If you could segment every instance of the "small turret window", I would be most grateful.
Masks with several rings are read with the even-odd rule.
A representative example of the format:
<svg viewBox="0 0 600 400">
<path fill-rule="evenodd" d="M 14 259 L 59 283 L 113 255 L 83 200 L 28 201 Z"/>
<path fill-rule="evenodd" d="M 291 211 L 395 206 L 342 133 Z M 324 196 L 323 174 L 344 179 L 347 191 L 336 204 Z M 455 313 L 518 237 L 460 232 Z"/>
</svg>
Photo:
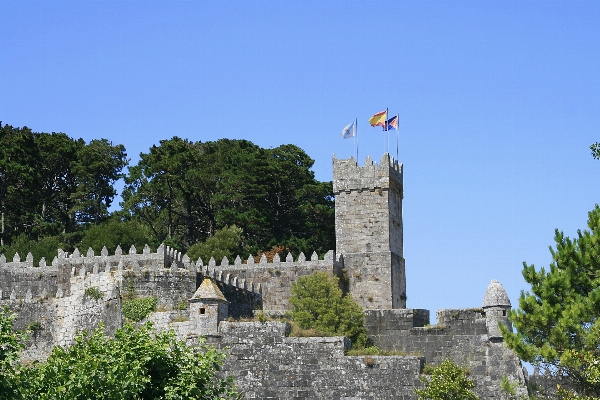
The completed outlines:
<svg viewBox="0 0 600 400">
<path fill-rule="evenodd" d="M 205 308 L 199 308 L 199 314 L 203 315 L 204 313 L 205 315 Z"/>
</svg>

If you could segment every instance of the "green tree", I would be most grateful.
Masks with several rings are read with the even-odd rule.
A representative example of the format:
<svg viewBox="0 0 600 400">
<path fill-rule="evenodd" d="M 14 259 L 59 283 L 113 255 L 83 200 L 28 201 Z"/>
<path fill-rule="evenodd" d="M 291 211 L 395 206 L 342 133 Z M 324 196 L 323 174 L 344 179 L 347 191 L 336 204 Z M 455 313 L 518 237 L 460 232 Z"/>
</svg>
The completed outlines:
<svg viewBox="0 0 600 400">
<path fill-rule="evenodd" d="M 41 235 L 57 235 L 63 232 L 68 233 L 75 231 L 77 227 L 74 214 L 72 210 L 76 203 L 74 194 L 77 190 L 78 182 L 72 166 L 76 164 L 78 155 L 85 146 L 83 139 L 75 140 L 63 133 L 35 133 L 35 140 L 39 153 L 38 169 L 40 173 L 40 185 L 37 190 L 39 194 L 38 213 L 43 225 L 40 230 Z"/>
<path fill-rule="evenodd" d="M 106 139 L 93 140 L 85 146 L 78 149 L 77 156 L 77 161 L 70 165 L 77 180 L 77 188 L 71 197 L 77 201 L 72 210 L 76 214 L 77 222 L 88 222 L 96 225 L 108 217 L 108 209 L 117 193 L 113 184 L 122 177 L 121 171 L 127 164 L 126 152 L 123 145 L 114 145 Z"/>
<path fill-rule="evenodd" d="M 108 210 L 115 195 L 114 183 L 121 178 L 121 170 L 128 163 L 123 145 L 114 145 L 106 140 L 92 140 L 87 146 L 83 139 L 75 140 L 62 133 L 34 133 L 28 127 L 16 128 L 0 124 L 0 246 L 10 246 L 12 241 L 25 235 L 28 239 L 33 241 L 52 236 L 60 237 L 60 241 L 71 247 L 80 239 L 79 233 L 88 223 L 97 224 L 107 219 Z"/>
<path fill-rule="evenodd" d="M 14 316 L 5 305 L 5 307 L 0 308 L 0 399 L 8 399 L 17 398 L 18 388 L 18 377 L 16 368 L 15 368 L 20 351 L 23 347 L 23 342 L 27 336 L 21 332 L 14 332 L 12 328 Z"/>
<path fill-rule="evenodd" d="M 592 153 L 592 155 L 595 159 L 599 159 L 600 161 L 600 142 L 596 142 L 590 146 L 590 149 Z"/>
<path fill-rule="evenodd" d="M 292 284 L 290 301 L 291 307 L 291 318 L 303 329 L 314 329 L 328 335 L 342 335 L 351 339 L 354 347 L 365 347 L 367 343 L 366 329 L 364 325 L 364 317 L 360 305 L 348 294 L 344 295 L 339 286 L 339 278 L 330 276 L 327 272 L 316 272 L 310 275 L 301 277 Z"/>
<path fill-rule="evenodd" d="M 97 256 L 105 245 L 109 252 L 113 253 L 117 246 L 120 246 L 126 253 L 133 244 L 139 253 L 146 244 L 155 249 L 159 244 L 154 240 L 151 230 L 144 224 L 139 221 L 133 220 L 128 220 L 124 221 L 113 216 L 110 220 L 99 225 L 90 226 L 85 232 L 81 240 L 77 245 L 80 251 L 84 253 L 91 247 Z"/>
<path fill-rule="evenodd" d="M 578 231 L 578 237 L 572 240 L 556 229 L 555 235 L 556 249 L 550 248 L 552 260 L 548 271 L 544 267 L 537 271 L 534 266 L 524 263 L 523 276 L 531 286 L 531 292 L 522 292 L 519 301 L 519 309 L 510 312 L 509 317 L 517 333 L 508 332 L 504 327 L 503 332 L 507 345 L 515 351 L 521 359 L 530 362 L 547 370 L 568 377 L 579 393 L 600 396 L 600 209 L 597 205 L 588 215 L 588 230 Z"/>
<path fill-rule="evenodd" d="M 242 230 L 235 226 L 231 226 L 216 231 L 215 235 L 209 238 L 204 242 L 194 244 L 188 250 L 187 254 L 194 262 L 200 257 L 206 264 L 212 256 L 216 261 L 219 262 L 225 257 L 231 260 L 238 255 L 243 255 L 242 240 Z"/>
<path fill-rule="evenodd" d="M 160 142 L 160 146 L 153 146 L 148 154 L 141 154 L 139 164 L 130 168 L 124 193 L 124 206 L 133 216 L 149 224 L 158 241 L 172 240 L 183 249 L 214 236 L 218 230 L 235 225 L 243 230 L 244 247 L 253 252 L 271 248 L 276 245 L 286 246 L 297 252 L 326 251 L 334 247 L 332 183 L 317 182 L 311 169 L 313 162 L 298 146 L 286 145 L 273 149 L 263 149 L 248 141 L 222 139 L 215 142 L 192 142 L 175 137 Z"/>
<path fill-rule="evenodd" d="M 169 140 L 160 140 L 160 146 L 151 146 L 149 154 L 141 153 L 139 164 L 129 168 L 129 175 L 125 176 L 126 185 L 123 195 L 124 201 L 123 206 L 130 211 L 133 216 L 145 222 L 153 231 L 157 241 L 162 242 L 166 239 L 174 240 L 187 249 L 191 243 L 205 239 L 208 235 L 204 234 L 204 230 L 208 230 L 210 234 L 214 233 L 214 217 L 211 204 L 204 195 L 206 184 L 199 173 L 202 169 L 198 144 L 176 137 Z"/>
<path fill-rule="evenodd" d="M 28 127 L 14 128 L 9 125 L 2 126 L 0 121 L 0 246 L 10 244 L 11 238 L 23 234 L 30 234 L 34 226 L 37 200 L 37 194 L 36 189 L 39 185 L 40 178 L 37 166 L 39 155 L 35 144 L 33 132 Z"/>
<path fill-rule="evenodd" d="M 66 349 L 59 346 L 55 347 L 48 359 L 44 362 L 25 368 L 21 390 L 24 399 L 64 399 L 68 400 L 101 399 L 228 399 L 238 397 L 231 378 L 221 379 L 216 373 L 226 356 L 214 348 L 202 344 L 196 347 L 187 346 L 184 342 L 176 339 L 173 332 L 154 332 L 149 324 L 136 329 L 129 325 L 117 330 L 114 339 L 104 335 L 101 327 L 90 333 L 85 332 L 75 338 L 75 343 Z"/>
<path fill-rule="evenodd" d="M 415 389 L 415 393 L 419 396 L 419 399 L 444 400 L 476 400 L 478 398 L 471 389 L 475 386 L 474 382 L 468 378 L 469 374 L 467 370 L 454 364 L 450 360 L 446 360 L 437 367 L 426 366 L 424 372 L 425 375 L 420 378 L 425 385 L 425 389 Z"/>
</svg>

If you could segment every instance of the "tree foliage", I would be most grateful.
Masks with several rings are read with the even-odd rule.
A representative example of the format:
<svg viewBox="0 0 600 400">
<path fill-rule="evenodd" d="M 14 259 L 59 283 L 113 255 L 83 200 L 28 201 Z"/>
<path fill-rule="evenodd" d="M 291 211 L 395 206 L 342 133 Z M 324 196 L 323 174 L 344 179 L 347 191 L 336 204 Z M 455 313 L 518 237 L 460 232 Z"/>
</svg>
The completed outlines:
<svg viewBox="0 0 600 400">
<path fill-rule="evenodd" d="M 303 329 L 314 329 L 328 335 L 340 335 L 345 336 L 352 340 L 353 347 L 365 347 L 367 343 L 366 329 L 364 325 L 364 317 L 360 305 L 348 294 L 344 295 L 339 286 L 339 278 L 330 276 L 325 272 L 316 272 L 310 275 L 301 277 L 292 284 L 290 302 L 292 319 Z"/>
<path fill-rule="evenodd" d="M 186 254 L 194 261 L 195 261 L 199 258 L 207 263 L 210 259 L 212 257 L 219 262 L 225 257 L 231 260 L 238 255 L 242 256 L 244 252 L 242 246 L 242 229 L 235 226 L 231 226 L 216 231 L 214 236 L 210 237 L 204 242 L 197 243 L 191 246 Z"/>
<path fill-rule="evenodd" d="M 519 301 L 519 309 L 511 311 L 509 317 L 517 332 L 513 333 L 503 329 L 506 342 L 521 358 L 554 373 L 568 377 L 572 382 L 577 391 L 583 394 L 600 396 L 600 216 L 600 209 L 597 205 L 588 215 L 588 230 L 578 231 L 578 238 L 571 239 L 556 229 L 555 236 L 556 249 L 550 248 L 552 260 L 548 271 L 544 267 L 537 271 L 534 266 L 524 263 L 523 276 L 531 286 L 531 292 L 522 292 Z"/>
<path fill-rule="evenodd" d="M 106 139 L 92 140 L 87 145 L 83 139 L 75 140 L 62 133 L 34 133 L 28 127 L 18 128 L 0 124 L 0 212 L 2 216 L 2 223 L 0 229 L 0 246 L 9 246 L 17 237 L 24 235 L 31 240 L 37 240 L 44 237 L 64 235 L 61 239 L 72 244 L 80 237 L 68 235 L 85 229 L 87 223 L 97 224 L 106 220 L 109 215 L 108 209 L 116 194 L 114 183 L 121 178 L 121 170 L 128 163 L 123 145 L 114 145 Z"/>
<path fill-rule="evenodd" d="M 215 142 L 196 142 L 174 137 L 151 148 L 149 153 L 140 155 L 140 162 L 129 169 L 124 194 L 124 206 L 133 217 L 145 222 L 153 231 L 158 242 L 169 240 L 184 250 L 215 235 L 218 230 L 234 225 L 242 229 L 244 246 L 252 252 L 269 249 L 276 245 L 288 246 L 297 252 L 326 251 L 334 245 L 332 183 L 317 182 L 311 169 L 314 161 L 295 145 L 285 145 L 272 149 L 263 149 L 248 141 L 222 139 Z"/>
<path fill-rule="evenodd" d="M 138 164 L 129 168 L 126 178 L 121 172 L 128 162 L 124 146 L 102 139 L 95 139 L 87 143 L 82 139 L 73 139 L 63 133 L 36 133 L 26 127 L 18 128 L 0 124 L 0 251 L 10 259 L 17 251 L 23 259 L 31 250 L 36 265 L 43 256 L 50 262 L 59 247 L 71 253 L 77 246 L 83 253 L 91 246 L 98 253 L 104 245 L 111 251 L 118 245 L 127 250 L 133 243 L 137 247 L 149 243 L 153 248 L 162 242 L 185 252 L 195 244 L 205 250 L 224 242 L 220 239 L 213 239 L 219 231 L 235 226 L 242 230 L 240 244 L 214 255 L 217 260 L 233 251 L 245 256 L 285 247 L 295 254 L 317 251 L 320 255 L 334 247 L 334 204 L 331 182 L 318 182 L 311 169 L 314 162 L 303 150 L 291 144 L 265 150 L 248 141 L 223 139 L 212 142 L 196 142 L 174 137 L 150 148 L 149 153 L 142 153 Z M 115 182 L 125 177 L 122 210 L 109 211 L 116 194 Z"/>
<path fill-rule="evenodd" d="M 23 348 L 23 341 L 27 337 L 21 332 L 14 332 L 12 328 L 14 316 L 5 305 L 5 307 L 0 308 L 0 399 L 8 399 L 17 397 L 17 391 L 18 383 L 16 365 L 20 350 Z"/>
<path fill-rule="evenodd" d="M 0 314 L 0 398 L 29 400 L 142 399 L 229 399 L 238 398 L 238 394 L 231 378 L 220 378 L 217 373 L 225 358 L 224 354 L 213 347 L 202 344 L 194 347 L 176 339 L 174 332 L 154 332 L 150 323 L 137 328 L 129 325 L 117 330 L 114 338 L 106 337 L 101 326 L 90 333 L 84 332 L 76 337 L 74 344 L 67 348 L 56 346 L 46 361 L 16 368 L 15 361 L 22 346 L 23 334 L 12 332 L 12 317 L 5 308 Z"/>
<path fill-rule="evenodd" d="M 36 167 L 39 159 L 39 153 L 35 145 L 35 137 L 32 131 L 25 126 L 21 129 L 6 125 L 0 124 L 0 172 L 0 212 L 1 216 L 0 237 L 0 246 L 9 243 L 11 236 L 31 231 L 35 223 L 36 205 L 36 187 L 40 181 L 39 171 Z"/>
<path fill-rule="evenodd" d="M 146 225 L 136 220 L 122 220 L 119 218 L 112 218 L 103 224 L 91 226 L 85 231 L 81 240 L 77 245 L 82 253 L 91 247 L 97 256 L 105 246 L 109 252 L 113 253 L 117 246 L 120 246 L 123 251 L 128 251 L 133 244 L 139 253 L 146 244 L 155 249 L 160 244 L 155 241 L 151 231 Z"/>
<path fill-rule="evenodd" d="M 600 142 L 597 142 L 591 145 L 590 144 L 590 149 L 594 158 L 600 160 Z"/>
<path fill-rule="evenodd" d="M 127 156 L 123 145 L 114 145 L 106 139 L 94 139 L 88 144 L 78 149 L 76 162 L 70 164 L 77 182 L 76 191 L 70 196 L 77 201 L 71 210 L 75 215 L 78 222 L 89 222 L 96 225 L 106 219 L 109 215 L 108 211 L 113 199 L 117 193 L 114 187 L 114 183 L 123 176 L 120 171 L 127 165 Z"/>
<path fill-rule="evenodd" d="M 449 360 L 445 360 L 439 366 L 433 367 L 427 366 L 423 373 L 427 375 L 420 378 L 425 385 L 425 389 L 415 389 L 415 393 L 419 396 L 419 399 L 444 400 L 476 400 L 478 398 L 471 389 L 475 386 L 474 382 L 468 378 L 469 373 L 466 369 L 454 364 Z"/>
</svg>

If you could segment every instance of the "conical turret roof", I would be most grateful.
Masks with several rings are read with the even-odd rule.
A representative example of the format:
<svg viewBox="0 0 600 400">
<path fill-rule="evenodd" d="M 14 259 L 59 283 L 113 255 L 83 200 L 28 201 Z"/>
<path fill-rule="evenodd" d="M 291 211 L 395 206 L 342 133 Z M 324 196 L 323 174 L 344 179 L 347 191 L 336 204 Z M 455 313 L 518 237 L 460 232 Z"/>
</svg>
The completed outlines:
<svg viewBox="0 0 600 400">
<path fill-rule="evenodd" d="M 483 308 L 492 307 L 511 307 L 511 303 L 505 290 L 503 286 L 496 280 L 492 280 L 487 289 L 484 298 L 483 304 Z"/>
<path fill-rule="evenodd" d="M 219 288 L 213 280 L 206 276 L 199 287 L 194 294 L 190 300 L 192 301 L 196 300 L 214 300 L 218 301 L 227 302 L 226 298 L 222 293 Z"/>
</svg>

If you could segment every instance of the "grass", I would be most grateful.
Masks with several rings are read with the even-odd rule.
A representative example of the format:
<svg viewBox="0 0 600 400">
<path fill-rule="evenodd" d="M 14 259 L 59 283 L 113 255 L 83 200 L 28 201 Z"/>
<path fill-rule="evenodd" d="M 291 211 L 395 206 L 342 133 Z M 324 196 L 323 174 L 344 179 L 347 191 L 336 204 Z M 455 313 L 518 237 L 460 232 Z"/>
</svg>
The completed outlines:
<svg viewBox="0 0 600 400">
<path fill-rule="evenodd" d="M 97 301 L 103 298 L 103 294 L 99 289 L 98 287 L 92 286 L 93 287 L 88 287 L 85 291 L 85 295 Z"/>
<path fill-rule="evenodd" d="M 380 349 L 375 346 L 368 346 L 370 347 L 363 348 L 351 349 L 345 352 L 347 356 L 421 356 L 421 354 L 415 353 L 409 353 L 402 351 L 389 351 Z"/>
</svg>

